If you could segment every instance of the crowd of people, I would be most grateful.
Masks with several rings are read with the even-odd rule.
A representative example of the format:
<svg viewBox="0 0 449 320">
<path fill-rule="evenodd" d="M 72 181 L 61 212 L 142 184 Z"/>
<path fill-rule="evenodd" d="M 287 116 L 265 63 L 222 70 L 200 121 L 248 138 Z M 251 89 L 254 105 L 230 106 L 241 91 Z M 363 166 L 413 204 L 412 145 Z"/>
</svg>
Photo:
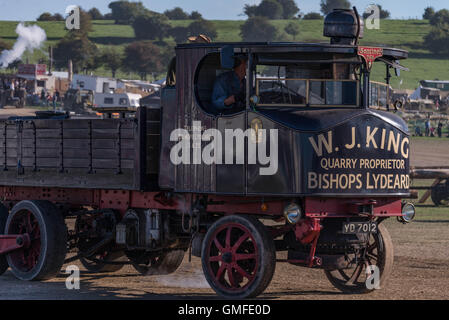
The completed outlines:
<svg viewBox="0 0 449 320">
<path fill-rule="evenodd" d="M 0 80 L 0 108 L 2 108 L 8 104 L 13 104 L 19 107 L 23 107 L 26 102 L 26 98 L 27 94 L 25 81 L 21 79 L 8 78 L 4 78 Z"/>
<path fill-rule="evenodd" d="M 59 102 L 60 102 L 61 97 L 60 96 L 60 92 L 57 90 L 55 90 L 53 94 L 52 94 L 44 89 L 42 89 L 41 92 L 40 96 L 41 104 L 46 106 L 50 106 L 52 105 L 55 109 L 57 104 Z"/>
<path fill-rule="evenodd" d="M 51 92 L 43 88 L 39 94 L 34 93 L 32 89 L 27 86 L 26 80 L 18 78 L 12 78 L 4 77 L 0 79 L 0 109 L 8 105 L 12 105 L 18 107 L 23 107 L 27 104 L 45 106 L 52 106 L 56 108 L 58 102 L 61 102 L 61 93 L 57 90 Z"/>
<path fill-rule="evenodd" d="M 438 120 L 438 123 L 436 127 L 432 125 L 430 118 L 427 118 L 424 126 L 425 128 L 423 133 L 419 125 L 415 125 L 415 136 L 438 137 L 441 138 L 443 137 L 443 130 L 444 126 L 442 122 Z M 449 122 L 448 124 L 448 133 L 449 131 Z M 449 132 L 447 136 L 449 137 Z"/>
</svg>

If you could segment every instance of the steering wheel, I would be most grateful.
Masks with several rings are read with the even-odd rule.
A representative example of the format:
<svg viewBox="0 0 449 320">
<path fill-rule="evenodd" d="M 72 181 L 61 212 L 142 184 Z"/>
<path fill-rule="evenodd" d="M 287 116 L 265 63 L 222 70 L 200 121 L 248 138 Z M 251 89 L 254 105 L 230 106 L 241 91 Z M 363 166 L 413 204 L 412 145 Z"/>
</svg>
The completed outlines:
<svg viewBox="0 0 449 320">
<path fill-rule="evenodd" d="M 278 82 L 272 82 L 279 87 L 281 90 L 280 96 L 282 96 L 283 103 L 288 103 L 293 104 L 293 100 L 292 96 L 296 98 L 296 97 L 301 98 L 298 94 L 298 93 L 284 84 L 280 81 L 276 81 Z M 286 99 L 285 95 L 288 94 L 289 102 L 286 101 Z M 284 93 L 284 88 L 286 89 L 287 93 Z M 302 103 L 304 102 L 299 102 Z"/>
</svg>

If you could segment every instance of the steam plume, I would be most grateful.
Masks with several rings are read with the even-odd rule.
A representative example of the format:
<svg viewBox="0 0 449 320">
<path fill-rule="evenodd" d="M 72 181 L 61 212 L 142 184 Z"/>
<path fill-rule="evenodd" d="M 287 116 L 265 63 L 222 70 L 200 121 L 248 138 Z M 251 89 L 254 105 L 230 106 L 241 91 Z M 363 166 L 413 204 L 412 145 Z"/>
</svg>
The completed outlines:
<svg viewBox="0 0 449 320">
<path fill-rule="evenodd" d="M 1 53 L 0 58 L 0 68 L 4 68 L 8 67 L 11 63 L 22 57 L 23 53 L 27 50 L 33 51 L 32 50 L 40 48 L 42 44 L 46 39 L 46 34 L 44 30 L 37 25 L 27 26 L 22 23 L 19 23 L 16 29 L 16 33 L 18 34 L 18 38 L 16 42 L 11 50 L 5 50 Z"/>
</svg>

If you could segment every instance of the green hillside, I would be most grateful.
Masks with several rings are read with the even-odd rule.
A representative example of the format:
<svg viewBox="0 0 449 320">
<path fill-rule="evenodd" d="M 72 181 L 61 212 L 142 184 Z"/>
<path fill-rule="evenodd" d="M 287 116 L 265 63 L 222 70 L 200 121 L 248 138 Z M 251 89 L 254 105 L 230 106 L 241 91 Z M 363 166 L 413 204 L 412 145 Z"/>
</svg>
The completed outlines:
<svg viewBox="0 0 449 320">
<path fill-rule="evenodd" d="M 447 56 L 437 56 L 428 51 L 423 45 L 423 38 L 430 30 L 430 26 L 427 20 L 382 20 L 380 30 L 365 30 L 365 36 L 360 44 L 373 45 L 384 45 L 396 47 L 410 51 L 410 58 L 402 63 L 412 71 L 402 73 L 400 77 L 403 81 L 402 88 L 415 89 L 421 79 L 444 79 L 449 80 L 449 65 Z M 121 49 L 127 44 L 135 40 L 132 26 L 116 25 L 111 21 L 93 21 L 93 30 L 89 35 L 92 41 L 101 47 L 108 46 L 116 46 Z M 313 41 L 329 41 L 322 36 L 323 20 L 293 20 L 301 25 L 301 33 L 294 41 L 308 42 Z M 219 20 L 214 22 L 218 30 L 218 37 L 214 41 L 240 41 L 240 26 L 245 21 L 225 21 Z M 65 22 L 38 22 L 37 24 L 47 31 L 48 40 L 46 46 L 54 44 L 65 35 Z M 0 38 L 12 44 L 16 40 L 15 28 L 18 22 L 5 21 L 0 21 Z M 374 71 L 374 80 L 383 80 L 385 71 L 384 67 L 379 65 Z M 271 22 L 281 31 L 291 21 L 287 20 L 276 20 Z M 42 53 L 35 53 L 34 55 L 25 57 L 32 63 L 44 54 Z M 173 26 L 186 26 L 192 21 L 171 21 Z M 395 78 L 392 83 L 394 88 L 399 88 L 399 79 Z M 172 39 L 166 39 L 170 47 L 175 45 Z M 283 39 L 293 41 L 292 37 L 285 34 Z M 99 73 L 108 73 L 104 70 L 99 70 Z"/>
</svg>

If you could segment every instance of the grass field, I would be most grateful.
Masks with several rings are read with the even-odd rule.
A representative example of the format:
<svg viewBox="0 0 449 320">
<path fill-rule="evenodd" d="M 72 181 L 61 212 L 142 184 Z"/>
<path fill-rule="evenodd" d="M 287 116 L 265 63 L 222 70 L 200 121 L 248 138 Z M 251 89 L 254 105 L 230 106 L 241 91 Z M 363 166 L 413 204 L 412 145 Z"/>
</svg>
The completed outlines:
<svg viewBox="0 0 449 320">
<path fill-rule="evenodd" d="M 419 190 L 419 198 L 412 201 L 416 207 L 416 221 L 430 220 L 434 220 L 436 221 L 441 220 L 445 220 L 449 221 L 449 209 L 447 206 L 443 206 L 435 207 L 430 197 L 424 204 L 418 204 L 418 201 L 426 191 L 424 190 Z M 429 180 L 417 180 L 417 179 L 413 181 L 412 186 L 430 186 L 433 181 Z"/>
<path fill-rule="evenodd" d="M 434 55 L 423 46 L 423 38 L 430 30 L 430 26 L 427 20 L 381 20 L 380 30 L 371 30 L 365 29 L 365 36 L 361 43 L 367 45 L 380 45 L 393 46 L 410 51 L 409 59 L 403 62 L 406 67 L 410 68 L 411 72 L 403 72 L 400 78 L 393 78 L 392 83 L 394 88 L 398 88 L 400 79 L 404 80 L 401 88 L 413 89 L 418 86 L 418 81 L 424 79 L 449 79 L 449 70 L 448 57 Z M 116 25 L 111 21 L 93 21 L 93 30 L 88 36 L 100 47 L 114 46 L 122 50 L 124 46 L 136 40 L 132 26 Z M 295 41 L 316 42 L 329 41 L 322 35 L 323 25 L 323 20 L 294 20 L 295 23 L 299 23 L 301 28 L 301 34 L 294 39 L 284 33 L 283 39 L 287 41 Z M 215 20 L 214 22 L 218 31 L 218 37 L 213 41 L 241 41 L 240 27 L 245 21 L 233 21 Z M 66 33 L 64 22 L 37 22 L 47 33 L 48 40 L 44 47 L 56 44 Z M 0 21 L 0 38 L 12 44 L 16 39 L 15 28 L 18 22 L 6 21 Z M 383 63 L 373 69 L 373 80 L 382 80 L 385 76 L 385 71 Z M 271 22 L 282 32 L 285 26 L 292 21 L 286 20 L 275 20 Z M 31 55 L 27 55 L 24 59 L 28 58 L 29 62 L 35 62 L 45 54 L 41 52 Z M 186 26 L 192 21 L 186 20 L 184 21 L 171 21 L 172 26 Z M 170 47 L 176 45 L 172 39 L 165 40 Z M 104 69 L 98 72 L 108 73 Z"/>
</svg>

